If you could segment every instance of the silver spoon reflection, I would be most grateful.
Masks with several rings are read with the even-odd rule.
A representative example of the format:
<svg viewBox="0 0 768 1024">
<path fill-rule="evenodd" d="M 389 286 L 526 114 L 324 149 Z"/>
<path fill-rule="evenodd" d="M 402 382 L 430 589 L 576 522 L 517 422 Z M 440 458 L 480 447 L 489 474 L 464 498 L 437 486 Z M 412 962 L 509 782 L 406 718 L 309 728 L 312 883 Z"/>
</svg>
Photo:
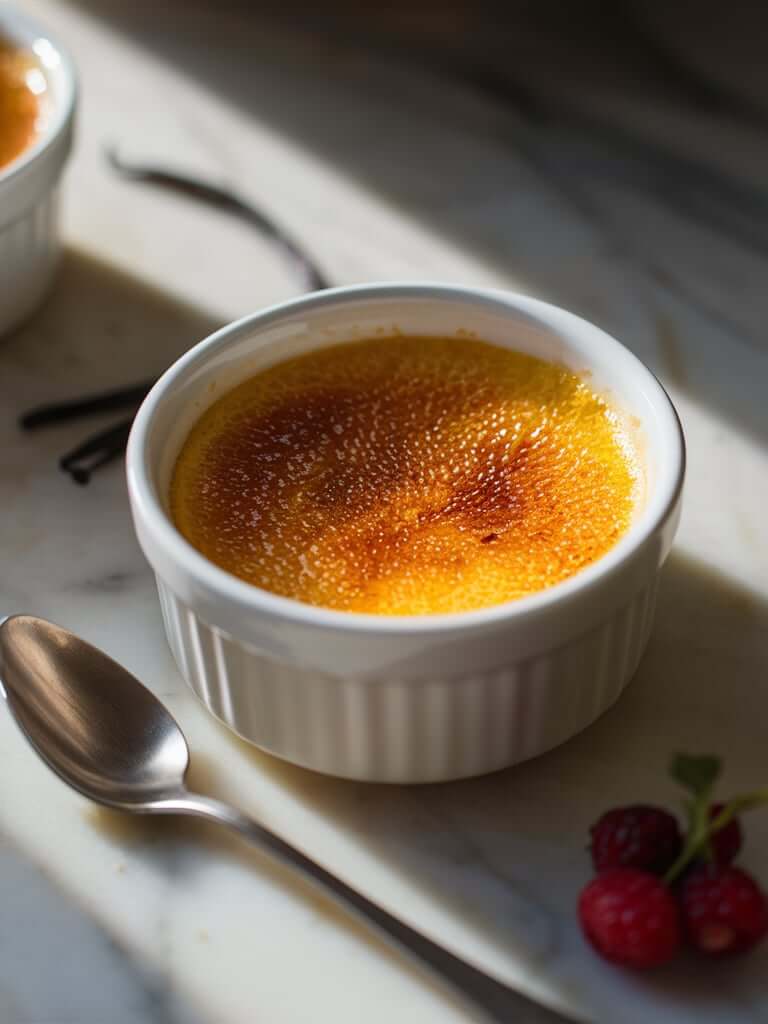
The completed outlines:
<svg viewBox="0 0 768 1024">
<path fill-rule="evenodd" d="M 497 981 L 448 952 L 359 893 L 255 821 L 223 803 L 188 791 L 184 783 L 190 756 L 183 733 L 173 717 L 146 687 L 108 656 L 61 627 L 35 617 L 18 614 L 0 623 L 0 675 L 9 709 L 34 750 L 63 781 L 89 799 L 123 811 L 146 814 L 187 814 L 225 824 L 295 871 L 369 925 L 390 943 L 491 1021 L 542 1024 L 566 1019 Z"/>
</svg>

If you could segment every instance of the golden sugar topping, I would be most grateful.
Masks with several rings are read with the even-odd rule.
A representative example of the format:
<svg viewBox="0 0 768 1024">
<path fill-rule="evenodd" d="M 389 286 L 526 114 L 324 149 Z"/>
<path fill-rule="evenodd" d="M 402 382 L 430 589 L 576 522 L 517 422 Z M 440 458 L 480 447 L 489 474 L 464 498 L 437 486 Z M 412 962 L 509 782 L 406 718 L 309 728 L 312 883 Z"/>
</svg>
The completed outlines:
<svg viewBox="0 0 768 1024">
<path fill-rule="evenodd" d="M 44 87 L 44 78 L 31 54 L 14 46 L 0 38 L 0 168 L 9 163 L 35 141 L 39 112 L 39 93 Z"/>
<path fill-rule="evenodd" d="M 171 487 L 171 512 L 177 527 L 192 545 L 218 566 L 258 587 L 311 604 L 342 610 L 397 615 L 465 611 L 519 598 L 566 579 L 605 553 L 628 527 L 637 498 L 639 476 L 632 450 L 615 413 L 574 374 L 561 366 L 468 338 L 397 337 L 372 339 L 318 350 L 266 369 L 219 399 L 194 426 L 178 458 Z"/>
</svg>

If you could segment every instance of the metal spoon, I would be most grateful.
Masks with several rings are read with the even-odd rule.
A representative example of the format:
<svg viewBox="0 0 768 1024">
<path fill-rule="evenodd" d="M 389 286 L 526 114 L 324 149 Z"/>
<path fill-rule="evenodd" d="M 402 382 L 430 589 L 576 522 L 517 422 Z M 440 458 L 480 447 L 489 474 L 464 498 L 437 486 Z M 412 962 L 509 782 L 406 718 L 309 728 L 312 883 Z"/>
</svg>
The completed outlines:
<svg viewBox="0 0 768 1024">
<path fill-rule="evenodd" d="M 226 825 L 304 877 L 377 931 L 385 939 L 491 1021 L 524 1024 L 550 1024 L 567 1018 L 535 1003 L 448 952 L 359 893 L 255 821 L 223 803 L 188 791 L 184 783 L 190 755 L 181 729 L 163 705 L 139 681 L 108 656 L 59 626 L 35 617 L 20 615 L 7 618 L 0 626 L 0 674 L 7 703 L 15 719 L 35 751 L 67 784 L 95 802 L 125 811 L 147 814 L 189 814 Z"/>
</svg>

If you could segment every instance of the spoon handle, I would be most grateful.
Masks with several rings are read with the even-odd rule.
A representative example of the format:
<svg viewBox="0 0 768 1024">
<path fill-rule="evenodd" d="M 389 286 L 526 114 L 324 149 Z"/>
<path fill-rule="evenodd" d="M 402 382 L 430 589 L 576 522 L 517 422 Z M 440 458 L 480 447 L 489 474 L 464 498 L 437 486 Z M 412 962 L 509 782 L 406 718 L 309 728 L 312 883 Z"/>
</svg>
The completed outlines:
<svg viewBox="0 0 768 1024">
<path fill-rule="evenodd" d="M 538 1004 L 460 959 L 401 921 L 339 879 L 269 830 L 235 809 L 210 798 L 190 793 L 176 799 L 166 800 L 152 809 L 157 812 L 190 814 L 226 825 L 331 896 L 364 922 L 369 924 L 386 940 L 436 979 L 444 983 L 472 1008 L 482 1011 L 484 1019 L 502 1024 L 562 1024 L 567 1018 Z"/>
</svg>

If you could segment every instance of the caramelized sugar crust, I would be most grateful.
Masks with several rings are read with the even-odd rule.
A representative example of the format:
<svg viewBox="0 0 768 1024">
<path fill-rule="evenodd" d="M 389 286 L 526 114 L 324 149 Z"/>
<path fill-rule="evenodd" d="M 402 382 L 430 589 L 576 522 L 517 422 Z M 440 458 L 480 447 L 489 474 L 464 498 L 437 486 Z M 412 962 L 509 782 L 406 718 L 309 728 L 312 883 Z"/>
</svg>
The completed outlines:
<svg viewBox="0 0 768 1024">
<path fill-rule="evenodd" d="M 386 614 L 415 614 L 462 611 L 492 605 L 539 591 L 571 576 L 607 551 L 629 525 L 639 478 L 633 453 L 614 413 L 573 372 L 528 356 L 470 339 L 395 336 L 334 346 L 300 356 L 259 373 L 218 400 L 195 425 L 178 457 L 171 488 L 171 513 L 180 532 L 206 557 L 235 576 L 274 593 L 333 609 Z"/>
<path fill-rule="evenodd" d="M 0 168 L 9 163 L 28 147 L 35 139 L 39 105 L 37 97 L 27 84 L 27 73 L 37 66 L 30 54 L 18 49 L 0 38 Z"/>
</svg>

